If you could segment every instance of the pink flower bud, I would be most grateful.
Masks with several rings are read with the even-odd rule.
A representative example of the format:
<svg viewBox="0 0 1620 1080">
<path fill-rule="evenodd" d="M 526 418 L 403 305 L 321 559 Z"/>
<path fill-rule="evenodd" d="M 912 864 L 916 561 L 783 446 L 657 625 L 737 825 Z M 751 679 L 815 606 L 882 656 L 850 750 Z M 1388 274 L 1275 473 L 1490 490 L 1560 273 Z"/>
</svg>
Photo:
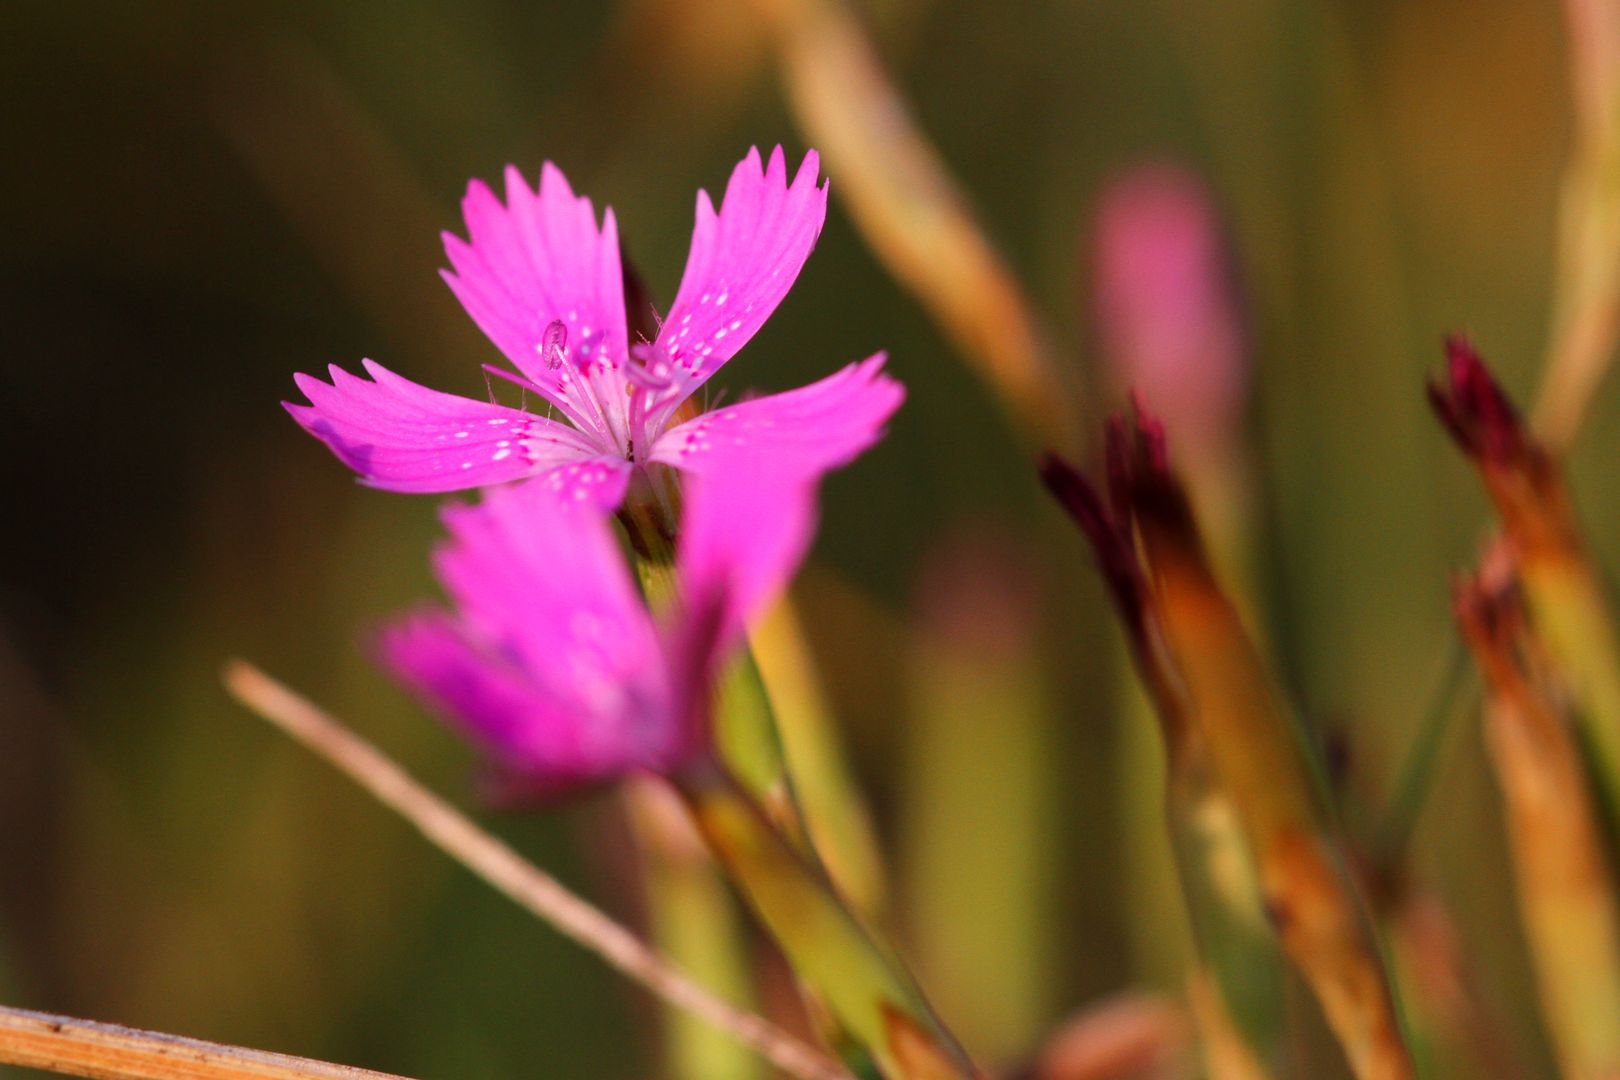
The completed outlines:
<svg viewBox="0 0 1620 1080">
<path fill-rule="evenodd" d="M 1218 217 L 1208 190 L 1196 177 L 1175 164 L 1151 164 L 1128 169 L 1109 182 L 1098 201 L 1093 236 L 1093 272 L 1096 338 L 1103 359 L 1121 388 L 1134 388 L 1185 445 L 1194 448 L 1225 442 L 1237 426 L 1247 383 L 1244 336 Z"/>
</svg>

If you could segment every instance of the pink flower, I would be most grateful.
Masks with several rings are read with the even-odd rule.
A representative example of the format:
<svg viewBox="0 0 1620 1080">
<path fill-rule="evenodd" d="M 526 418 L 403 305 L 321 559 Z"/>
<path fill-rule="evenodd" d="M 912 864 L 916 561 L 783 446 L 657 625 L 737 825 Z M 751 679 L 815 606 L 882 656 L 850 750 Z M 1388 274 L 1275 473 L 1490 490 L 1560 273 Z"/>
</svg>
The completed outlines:
<svg viewBox="0 0 1620 1080">
<path fill-rule="evenodd" d="M 814 529 L 814 481 L 785 482 L 768 464 L 754 463 L 696 477 L 688 486 L 676 566 L 677 602 L 656 621 L 640 597 L 604 511 L 590 501 L 558 499 L 543 485 L 513 485 L 489 491 L 480 505 L 448 507 L 444 516 L 451 538 L 436 552 L 436 572 L 457 610 L 423 608 L 386 629 L 380 640 L 381 657 L 390 671 L 489 752 L 498 767 L 527 791 L 558 791 L 640 770 L 668 774 L 703 759 L 709 748 L 707 689 L 711 677 L 739 645 L 747 621 L 780 593 L 802 559 Z"/>
<path fill-rule="evenodd" d="M 845 463 L 869 445 L 904 394 L 882 371 L 881 353 L 800 390 L 753 399 L 673 425 L 676 410 L 752 337 L 786 295 L 813 247 L 825 218 L 827 187 L 817 184 L 818 155 L 809 153 L 790 184 L 780 146 L 765 166 L 755 149 L 732 172 L 719 212 L 700 190 L 691 253 L 675 300 L 654 342 L 632 343 L 628 336 L 616 222 L 610 208 L 599 228 L 590 200 L 575 195 L 560 170 L 545 164 L 537 193 L 509 166 L 504 205 L 484 183 L 473 181 L 463 204 L 469 240 L 444 235 L 451 269 L 443 275 L 470 315 L 521 374 L 490 368 L 548 404 L 545 415 L 426 389 L 366 359 L 366 379 L 332 366 L 330 384 L 303 374 L 294 378 L 311 405 L 285 404 L 294 418 L 372 486 L 406 492 L 445 492 L 540 476 L 573 498 L 616 507 L 635 468 L 657 462 L 701 475 L 740 455 L 767 457 L 784 472 L 811 475 Z"/>
<path fill-rule="evenodd" d="M 1132 387 L 1164 413 L 1167 424 L 1193 446 L 1207 446 L 1228 436 L 1241 414 L 1247 381 L 1243 333 L 1222 232 L 1210 194 L 1196 176 L 1173 164 L 1138 165 L 1114 178 L 1100 197 L 1096 213 L 1093 255 L 1098 345 L 1122 385 Z"/>
</svg>

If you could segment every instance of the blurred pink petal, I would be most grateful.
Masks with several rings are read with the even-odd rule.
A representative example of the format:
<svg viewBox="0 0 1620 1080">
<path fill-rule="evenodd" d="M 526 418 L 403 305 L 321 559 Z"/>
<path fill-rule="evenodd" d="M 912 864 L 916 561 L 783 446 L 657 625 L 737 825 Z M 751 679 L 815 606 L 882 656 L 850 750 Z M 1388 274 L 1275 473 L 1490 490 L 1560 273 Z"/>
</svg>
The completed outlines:
<svg viewBox="0 0 1620 1080">
<path fill-rule="evenodd" d="M 1119 382 L 1135 389 L 1191 445 L 1209 445 L 1209 439 L 1225 439 L 1236 425 L 1248 381 L 1243 336 L 1220 224 L 1209 192 L 1196 177 L 1175 165 L 1141 165 L 1114 178 L 1098 201 L 1094 239 L 1094 279 L 1099 347 Z"/>
<path fill-rule="evenodd" d="M 728 459 L 728 466 L 694 477 L 686 489 L 686 504 L 677 559 L 677 575 L 684 607 L 695 618 L 714 617 L 713 648 L 722 655 L 738 645 L 749 623 L 780 596 L 806 555 L 816 524 L 815 474 L 785 478 L 769 458 L 738 456 Z"/>
<path fill-rule="evenodd" d="M 377 643 L 379 657 L 390 672 L 465 736 L 480 745 L 532 788 L 557 792 L 618 774 L 632 765 L 614 752 L 619 748 L 579 739 L 580 728 L 564 704 L 535 687 L 521 669 L 505 664 L 470 642 L 451 615 L 434 609 L 424 609 L 401 618 L 382 632 Z"/>
<path fill-rule="evenodd" d="M 537 685 L 574 711 L 599 718 L 626 718 L 660 710 L 663 695 L 656 633 L 606 516 L 597 506 L 557 499 L 542 483 L 491 490 L 479 506 L 451 506 L 443 516 L 452 538 L 436 552 L 435 571 L 469 627 L 527 672 Z"/>
<path fill-rule="evenodd" d="M 380 651 L 389 670 L 488 752 L 500 770 L 521 778 L 523 788 L 557 791 L 637 770 L 668 772 L 709 751 L 708 686 L 739 645 L 747 622 L 780 593 L 802 560 L 814 531 L 815 474 L 786 480 L 765 461 L 738 460 L 733 466 L 695 477 L 689 487 L 676 569 L 677 589 L 661 623 L 655 623 L 631 577 L 603 506 L 563 496 L 543 482 L 494 489 L 476 506 L 454 506 L 444 513 L 450 537 L 436 553 L 435 571 L 454 605 L 454 615 L 432 611 L 411 614 L 383 632 Z"/>
</svg>

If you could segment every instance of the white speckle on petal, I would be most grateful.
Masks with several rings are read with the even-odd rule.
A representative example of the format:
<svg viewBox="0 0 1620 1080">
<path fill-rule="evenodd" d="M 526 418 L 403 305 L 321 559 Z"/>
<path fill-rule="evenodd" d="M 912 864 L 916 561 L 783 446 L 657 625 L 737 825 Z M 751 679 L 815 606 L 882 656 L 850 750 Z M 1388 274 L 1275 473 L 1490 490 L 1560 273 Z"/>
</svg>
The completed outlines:
<svg viewBox="0 0 1620 1080">
<path fill-rule="evenodd" d="M 471 432 L 465 430 L 455 432 L 455 438 L 467 438 Z"/>
<path fill-rule="evenodd" d="M 471 469 L 473 467 L 473 463 L 470 461 L 466 461 L 460 464 L 460 468 L 463 470 Z"/>
<path fill-rule="evenodd" d="M 492 461 L 498 462 L 504 460 L 512 454 L 512 450 L 508 448 L 497 449 L 492 456 Z"/>
</svg>

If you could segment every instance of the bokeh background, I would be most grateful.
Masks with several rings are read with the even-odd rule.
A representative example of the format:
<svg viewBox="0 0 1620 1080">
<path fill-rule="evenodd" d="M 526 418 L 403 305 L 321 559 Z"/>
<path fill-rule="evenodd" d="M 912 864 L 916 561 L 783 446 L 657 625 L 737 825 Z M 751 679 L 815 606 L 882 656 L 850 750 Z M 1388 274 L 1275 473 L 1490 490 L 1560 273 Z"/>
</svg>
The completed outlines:
<svg viewBox="0 0 1620 1080">
<path fill-rule="evenodd" d="M 279 410 L 294 373 L 373 357 L 416 380 L 478 397 L 493 352 L 435 276 L 466 180 L 555 160 L 583 192 L 615 207 L 631 254 L 659 300 L 672 297 L 689 240 L 694 189 L 717 191 L 748 145 L 805 147 L 755 10 L 721 0 L 51 3 L 11 0 L 0 9 L 0 491 L 0 1000 L 430 1077 L 655 1076 L 654 1011 L 639 993 L 460 871 L 325 768 L 231 704 L 218 685 L 221 661 L 245 655 L 329 706 L 442 789 L 465 796 L 472 756 L 372 669 L 360 645 L 365 627 L 427 592 L 435 500 L 365 490 Z M 1091 333 L 1089 242 L 1097 193 L 1121 168 L 1177 160 L 1203 175 L 1224 214 L 1245 302 L 1253 392 L 1245 421 L 1256 614 L 1304 719 L 1339 748 L 1352 828 L 1386 797 L 1448 650 L 1447 571 L 1469 559 L 1486 519 L 1471 476 L 1427 414 L 1421 392 L 1444 330 L 1466 328 L 1519 395 L 1529 394 L 1545 338 L 1557 183 L 1569 136 L 1565 47 L 1557 4 L 1516 0 L 873 1 L 856 7 L 881 57 L 1053 333 L 1054 357 L 1094 422 L 1113 401 Z M 882 347 L 911 396 L 882 447 L 827 485 L 823 531 L 798 595 L 825 682 L 896 872 L 894 919 L 945 1009 L 991 1057 L 1010 1061 L 1067 1013 L 1128 987 L 1177 988 L 1178 906 L 1141 850 L 1158 782 L 1101 591 L 1078 541 L 1038 490 L 1025 443 L 924 310 L 887 275 L 847 215 L 835 170 L 827 230 L 791 298 L 720 380 L 735 390 L 788 388 Z M 1483 990 L 1528 1075 L 1547 1074 L 1501 851 L 1494 793 L 1472 717 L 1449 735 L 1416 841 L 1417 862 L 1451 904 Z M 612 909 L 633 918 L 611 805 L 601 800 L 558 811 L 492 817 L 502 835 Z M 1620 555 L 1620 401 L 1605 391 L 1574 457 L 1577 499 L 1605 563 Z M 975 978 L 1015 972 L 1014 1008 L 974 1008 Z M 1004 951 L 962 962 L 950 943 L 982 933 Z"/>
</svg>

